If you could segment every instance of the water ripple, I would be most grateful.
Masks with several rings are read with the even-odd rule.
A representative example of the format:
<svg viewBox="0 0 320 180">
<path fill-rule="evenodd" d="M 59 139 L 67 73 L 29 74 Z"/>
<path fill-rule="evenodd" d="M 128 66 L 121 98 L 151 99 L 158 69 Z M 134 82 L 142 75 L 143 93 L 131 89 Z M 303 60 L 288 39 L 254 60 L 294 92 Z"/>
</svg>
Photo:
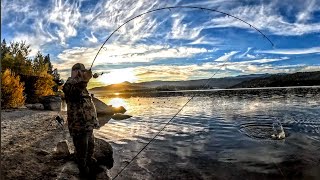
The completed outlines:
<svg viewBox="0 0 320 180">
<path fill-rule="evenodd" d="M 234 173 L 233 179 L 240 174 L 248 174 L 256 179 L 269 173 L 274 177 L 282 177 L 279 167 L 285 175 L 297 173 L 296 171 L 307 174 L 311 177 L 315 175 L 309 169 L 320 168 L 320 119 L 320 98 L 316 96 L 305 97 L 291 96 L 278 96 L 262 98 L 255 96 L 241 98 L 237 97 L 228 98 L 218 97 L 195 97 L 181 112 L 138 157 L 123 174 L 124 179 L 135 179 L 161 177 L 161 173 L 169 173 L 173 179 L 182 179 L 194 177 L 206 179 L 229 177 L 230 172 Z M 119 171 L 142 147 L 150 141 L 188 99 L 188 97 L 177 96 L 168 98 L 126 98 L 128 113 L 134 117 L 123 121 L 111 121 L 95 133 L 111 142 L 115 150 L 114 154 L 116 162 L 114 168 L 110 171 L 112 176 Z M 287 137 L 280 141 L 273 141 L 270 136 L 273 132 L 272 125 L 276 121 L 281 122 Z"/>
</svg>

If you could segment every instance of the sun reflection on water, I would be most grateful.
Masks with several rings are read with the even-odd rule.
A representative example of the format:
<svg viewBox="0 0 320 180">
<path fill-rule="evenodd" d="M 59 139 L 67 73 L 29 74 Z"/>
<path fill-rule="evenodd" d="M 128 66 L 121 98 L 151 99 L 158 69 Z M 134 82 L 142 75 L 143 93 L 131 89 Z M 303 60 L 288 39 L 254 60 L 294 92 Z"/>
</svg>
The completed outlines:
<svg viewBox="0 0 320 180">
<path fill-rule="evenodd" d="M 108 105 L 112 105 L 114 107 L 118 107 L 122 106 L 126 108 L 128 107 L 128 105 L 127 101 L 121 98 L 114 98 L 110 99 L 107 103 Z"/>
</svg>

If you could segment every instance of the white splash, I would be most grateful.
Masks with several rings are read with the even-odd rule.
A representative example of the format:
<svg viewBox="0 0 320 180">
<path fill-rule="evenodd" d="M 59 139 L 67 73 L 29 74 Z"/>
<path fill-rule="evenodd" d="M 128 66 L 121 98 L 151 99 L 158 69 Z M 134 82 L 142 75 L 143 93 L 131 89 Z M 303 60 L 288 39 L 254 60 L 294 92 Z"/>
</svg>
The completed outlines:
<svg viewBox="0 0 320 180">
<path fill-rule="evenodd" d="M 280 121 L 278 119 L 277 121 L 273 123 L 273 134 L 270 136 L 274 139 L 278 139 L 278 140 L 286 138 L 285 137 L 285 133 L 282 125 Z"/>
</svg>

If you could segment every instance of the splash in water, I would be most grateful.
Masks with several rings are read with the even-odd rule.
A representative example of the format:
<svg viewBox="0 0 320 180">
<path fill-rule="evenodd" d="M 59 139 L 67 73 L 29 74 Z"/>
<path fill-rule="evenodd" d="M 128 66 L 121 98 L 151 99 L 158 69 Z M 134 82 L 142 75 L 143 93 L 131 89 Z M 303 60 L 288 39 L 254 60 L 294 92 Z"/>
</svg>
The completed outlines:
<svg viewBox="0 0 320 180">
<path fill-rule="evenodd" d="M 278 140 L 286 138 L 285 137 L 285 133 L 282 125 L 280 121 L 278 120 L 272 124 L 273 126 L 273 134 L 270 136 L 274 139 L 278 139 Z"/>
</svg>

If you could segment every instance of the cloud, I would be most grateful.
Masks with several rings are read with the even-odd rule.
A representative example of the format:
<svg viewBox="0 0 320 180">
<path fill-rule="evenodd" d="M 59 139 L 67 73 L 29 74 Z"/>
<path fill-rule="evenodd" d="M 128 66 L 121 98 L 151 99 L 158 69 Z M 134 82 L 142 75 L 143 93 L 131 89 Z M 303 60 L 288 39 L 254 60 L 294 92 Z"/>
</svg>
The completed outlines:
<svg viewBox="0 0 320 180">
<path fill-rule="evenodd" d="M 235 63 L 238 64 L 261 64 L 273 62 L 285 60 L 287 60 L 290 58 L 286 57 L 283 57 L 279 58 L 267 58 L 252 60 L 246 60 L 248 61 L 244 60 L 239 62 L 233 62 L 229 64 Z"/>
<path fill-rule="evenodd" d="M 83 40 L 88 40 L 93 43 L 97 43 L 106 37 L 113 30 L 124 22 L 141 13 L 160 7 L 179 5 L 190 5 L 214 8 L 231 14 L 241 18 L 251 23 L 261 29 L 277 35 L 299 35 L 312 33 L 316 33 L 320 31 L 320 23 L 312 21 L 314 17 L 313 14 L 319 10 L 319 2 L 313 0 L 309 2 L 299 1 L 298 13 L 294 14 L 296 17 L 296 22 L 289 21 L 281 11 L 279 7 L 284 5 L 280 2 L 276 1 L 247 4 L 235 1 L 203 1 L 188 3 L 178 0 L 173 0 L 163 1 L 133 0 L 129 2 L 125 0 L 114 0 L 93 2 L 90 6 L 84 6 L 83 1 L 70 1 L 54 0 L 44 6 L 34 1 L 26 3 L 23 1 L 17 1 L 13 2 L 4 0 L 2 3 L 3 19 L 8 22 L 8 26 L 24 28 L 16 34 L 24 34 L 28 36 L 37 38 L 39 36 L 50 37 L 50 41 L 40 42 L 40 47 L 50 42 L 57 42 L 67 47 L 69 38 L 76 37 L 86 34 Z M 176 9 L 171 12 L 166 10 L 148 14 L 140 18 L 134 20 L 121 28 L 110 41 L 119 41 L 133 44 L 140 40 L 151 37 L 157 38 L 158 41 L 163 41 L 169 39 L 178 39 L 195 40 L 189 44 L 197 45 L 201 44 L 206 45 L 215 45 L 216 39 L 208 40 L 211 37 L 205 37 L 201 35 L 202 31 L 210 28 L 231 27 L 237 27 L 249 29 L 250 27 L 239 21 L 229 17 L 223 16 L 217 13 L 210 13 L 209 21 L 199 23 L 194 19 L 190 19 L 190 16 L 196 17 L 195 10 L 182 11 Z M 26 26 L 35 32 L 23 32 Z M 290 9 L 294 4 L 285 4 Z M 87 31 L 79 34 L 84 29 Z"/>
<path fill-rule="evenodd" d="M 277 54 L 289 55 L 293 55 L 308 54 L 320 53 L 320 47 L 312 47 L 310 48 L 293 49 L 282 49 L 266 50 L 258 50 L 255 52 L 260 53 Z"/>
<path fill-rule="evenodd" d="M 195 26 L 197 27 L 191 26 L 191 22 L 187 23 L 183 23 L 183 19 L 185 18 L 185 15 L 175 13 L 170 17 L 173 17 L 173 19 L 171 31 L 168 35 L 167 38 L 172 39 L 185 39 L 192 40 L 198 37 L 203 28 L 205 27 L 201 26 Z"/>
<path fill-rule="evenodd" d="M 92 31 L 91 33 L 91 37 L 86 36 L 85 39 L 92 43 L 97 43 L 98 41 L 98 40 L 94 35 Z"/>
<path fill-rule="evenodd" d="M 231 76 L 250 74 L 257 73 L 280 73 L 284 72 L 289 73 L 293 73 L 299 71 L 311 71 L 320 70 L 320 66 L 309 66 L 304 64 L 292 65 L 287 65 L 281 66 L 277 65 L 267 64 L 268 62 L 272 62 L 286 60 L 285 56 L 284 58 L 274 59 L 259 59 L 251 61 L 241 62 L 227 62 L 229 63 L 218 62 L 206 63 L 198 65 L 161 65 L 139 66 L 133 68 L 133 72 L 136 78 L 136 82 L 140 82 L 158 80 L 174 81 L 181 80 L 190 80 L 195 79 L 210 78 L 213 74 L 218 73 L 213 77 L 215 78 Z M 119 72 L 127 70 L 125 69 L 118 69 Z M 224 66 L 224 69 L 221 69 L 222 65 Z"/>
<path fill-rule="evenodd" d="M 112 0 L 108 1 L 101 1 L 96 4 L 94 9 L 90 12 L 84 14 L 84 22 L 87 22 L 88 27 L 94 32 L 105 31 L 109 32 L 114 30 L 122 24 L 135 16 L 148 11 L 155 8 L 167 6 L 176 4 L 176 1 L 169 1 L 165 2 L 161 1 L 135 0 L 129 2 L 125 0 Z M 130 42 L 133 43 L 136 41 L 152 36 L 159 36 L 160 31 L 156 31 L 160 28 L 162 23 L 166 21 L 169 17 L 165 16 L 168 14 L 159 13 L 155 12 L 156 13 L 150 13 L 133 20 L 122 27 L 119 30 L 111 40 L 112 41 Z"/>
<path fill-rule="evenodd" d="M 31 52 L 30 52 L 29 56 L 35 56 L 39 50 L 40 52 L 41 50 L 41 46 L 47 43 L 52 41 L 54 39 L 44 36 L 44 35 L 40 33 L 37 35 L 31 35 L 20 33 L 22 34 L 17 34 L 13 39 L 13 41 L 17 42 L 24 41 L 28 44 L 30 45 Z"/>
<path fill-rule="evenodd" d="M 226 53 L 222 56 L 218 58 L 215 60 L 214 61 L 218 62 L 223 61 L 221 62 L 227 61 L 234 55 L 239 52 L 237 51 L 232 51 L 228 53 Z"/>
<path fill-rule="evenodd" d="M 304 8 L 303 6 L 302 11 L 297 14 L 297 22 L 302 23 L 303 23 L 311 19 L 312 12 L 313 14 L 317 9 L 318 8 L 316 4 L 316 0 L 311 0 L 309 1 L 308 2 L 308 3 L 303 4 Z"/>
<path fill-rule="evenodd" d="M 247 58 L 252 59 L 256 58 L 256 56 L 249 54 L 247 54 L 251 51 L 252 47 L 248 47 L 247 51 L 242 54 L 238 55 L 237 58 Z"/>
<path fill-rule="evenodd" d="M 250 54 L 246 54 L 246 56 L 244 57 L 251 59 L 257 58 L 256 57 L 256 56 Z"/>
<path fill-rule="evenodd" d="M 252 74 L 259 73 L 268 73 L 272 74 L 279 73 L 293 73 L 299 71 L 301 71 L 303 68 L 308 71 L 311 71 L 317 68 L 319 69 L 319 66 L 315 66 L 311 69 L 307 69 L 308 65 L 304 64 L 286 65 L 276 65 L 270 64 L 268 63 L 285 60 L 288 58 L 283 58 L 281 59 L 266 59 L 250 61 L 243 62 L 239 62 L 227 63 L 225 66 L 225 71 L 221 72 L 220 72 L 218 76 L 226 76 L 231 75 L 232 77 L 232 72 L 239 72 L 235 74 L 238 75 Z M 210 66 L 215 67 L 219 66 L 217 65 L 219 64 L 209 64 L 205 67 L 209 68 Z"/>
<path fill-rule="evenodd" d="M 60 40 L 63 45 L 68 37 L 76 35 L 76 31 L 72 24 L 77 20 L 72 17 L 73 11 L 78 11 L 79 6 L 71 5 L 66 2 L 62 4 L 62 1 L 55 1 L 54 6 L 52 3 L 52 11 L 44 9 L 40 10 L 40 8 L 37 9 L 33 8 L 38 5 L 31 3 L 23 4 L 17 3 L 8 3 L 10 7 L 5 7 L 6 11 L 10 11 L 12 13 L 17 13 L 17 15 L 22 17 L 22 21 L 12 21 L 12 25 L 14 28 L 22 26 L 27 22 L 32 22 L 28 26 L 29 30 L 33 31 L 18 32 L 20 31 L 15 32 L 14 41 L 19 41 L 23 40 L 30 44 L 32 49 L 31 55 L 35 55 L 36 51 L 41 51 L 43 46 L 49 43 L 56 42 Z M 55 24 L 55 29 L 50 27 Z M 8 16 L 3 17 L 8 19 Z M 30 21 L 34 19 L 36 21 Z"/>
<path fill-rule="evenodd" d="M 216 51 L 216 49 L 194 48 L 196 47 L 179 46 L 175 47 L 175 46 L 150 45 L 140 44 L 136 45 L 118 44 L 113 44 L 106 46 L 106 49 L 102 49 L 99 54 L 96 60 L 94 65 L 117 64 L 131 63 L 144 62 L 150 62 L 156 60 L 162 59 L 183 58 L 188 58 L 193 56 L 197 54 L 206 53 L 211 53 Z M 98 47 L 94 48 L 82 47 L 76 47 L 69 49 L 65 50 L 57 56 L 59 60 L 58 62 L 54 64 L 56 68 L 63 69 L 70 68 L 74 64 L 78 62 L 83 63 L 86 67 L 90 66 L 98 50 Z"/>
<path fill-rule="evenodd" d="M 56 25 L 56 27 L 54 31 L 55 33 L 59 38 L 60 42 L 64 45 L 66 44 L 66 39 L 70 37 L 73 37 L 77 35 L 77 31 L 76 28 L 79 23 L 81 17 L 80 8 L 81 3 L 76 1 L 70 3 L 67 1 L 65 2 L 61 0 L 55 0 L 53 6 L 46 16 L 47 23 L 51 24 Z"/>
<path fill-rule="evenodd" d="M 27 3 L 23 1 L 13 1 L 15 2 L 4 1 L 2 5 L 2 9 L 3 21 L 8 22 L 8 27 L 12 28 L 14 32 L 14 39 L 19 40 L 18 38 L 22 37 L 30 39 L 38 39 L 37 42 L 38 43 L 37 48 L 40 48 L 44 45 L 48 43 L 53 41 L 58 42 L 62 45 L 66 45 L 67 38 L 74 37 L 77 35 L 77 28 L 80 22 L 81 15 L 80 10 L 81 5 L 80 1 L 69 1 L 55 0 L 43 7 L 33 1 Z"/>
<path fill-rule="evenodd" d="M 93 1 L 61 0 L 54 0 L 48 3 L 16 1 L 12 2 L 5 0 L 1 3 L 4 26 L 11 31 L 14 40 L 25 40 L 32 45 L 33 55 L 44 46 L 49 53 L 55 53 L 52 57 L 54 64 L 66 77 L 69 73 L 69 68 L 77 62 L 82 62 L 88 67 L 99 49 L 98 45 L 117 27 L 131 18 L 139 14 L 159 7 L 179 5 L 190 5 L 217 9 L 234 15 L 254 25 L 268 35 L 282 36 L 285 40 L 295 36 L 309 34 L 316 37 L 320 30 L 320 23 L 316 16 L 319 11 L 319 2 L 315 0 L 305 1 L 299 1 L 299 3 L 284 3 L 280 1 L 263 1 L 248 3 L 233 0 L 201 1 L 188 3 L 180 0 L 157 1 L 141 0 L 134 0 L 130 1 L 124 0 Z M 250 31 L 254 31 L 249 26 L 242 22 L 218 13 L 207 13 L 195 10 L 175 9 L 170 11 L 166 10 L 148 14 L 132 21 L 121 28 L 108 42 L 97 58 L 94 66 L 110 65 L 114 67 L 122 67 L 143 64 L 165 63 L 155 66 L 138 67 L 133 70 L 145 79 L 172 79 L 205 78 L 225 63 L 226 65 L 217 76 L 232 75 L 236 72 L 240 74 L 269 72 L 291 72 L 303 67 L 307 69 L 307 65 L 301 64 L 297 66 L 277 66 L 272 62 L 290 60 L 286 57 L 276 57 L 271 54 L 285 55 L 310 54 L 320 54 L 320 47 L 313 47 L 298 49 L 253 50 L 249 47 L 246 52 L 241 52 L 232 45 L 232 52 L 229 45 L 223 41 L 224 35 L 220 33 L 221 28 L 240 28 Z M 189 62 L 204 63 L 193 65 L 177 66 L 165 65 L 169 61 L 177 58 L 188 58 Z M 214 60 L 218 49 L 228 52 Z M 199 62 L 196 56 L 203 59 Z M 210 63 L 206 63 L 209 59 L 213 59 Z M 228 62 L 231 57 L 234 62 Z M 103 66 L 105 71 L 109 67 Z M 236 42 L 237 46 L 242 44 Z"/>
<path fill-rule="evenodd" d="M 308 23 L 304 23 L 300 21 L 292 22 L 287 21 L 285 17 L 281 15 L 280 11 L 278 7 L 280 5 L 275 1 L 270 2 L 272 3 L 266 4 L 262 3 L 258 5 L 247 5 L 237 6 L 231 9 L 231 10 L 227 12 L 248 22 L 261 30 L 266 30 L 273 34 L 277 35 L 294 36 L 313 33 L 320 32 L 320 22 Z M 219 16 L 221 17 L 214 18 L 209 22 L 206 23 L 207 27 L 215 28 L 228 27 L 236 27 L 254 30 L 246 24 L 240 21 L 228 16 Z"/>
<path fill-rule="evenodd" d="M 168 80 L 172 81 L 179 80 L 186 80 L 190 78 L 194 73 L 193 66 L 179 66 L 161 65 L 157 65 L 155 66 L 142 67 L 140 66 L 135 68 L 134 72 L 136 73 L 137 78 L 139 82 L 149 81 L 156 80 Z"/>
<path fill-rule="evenodd" d="M 208 45 L 215 46 L 220 44 L 221 43 L 221 39 L 216 38 L 212 38 L 203 36 L 201 37 L 196 39 L 190 43 L 188 44 L 193 45 Z"/>
</svg>

